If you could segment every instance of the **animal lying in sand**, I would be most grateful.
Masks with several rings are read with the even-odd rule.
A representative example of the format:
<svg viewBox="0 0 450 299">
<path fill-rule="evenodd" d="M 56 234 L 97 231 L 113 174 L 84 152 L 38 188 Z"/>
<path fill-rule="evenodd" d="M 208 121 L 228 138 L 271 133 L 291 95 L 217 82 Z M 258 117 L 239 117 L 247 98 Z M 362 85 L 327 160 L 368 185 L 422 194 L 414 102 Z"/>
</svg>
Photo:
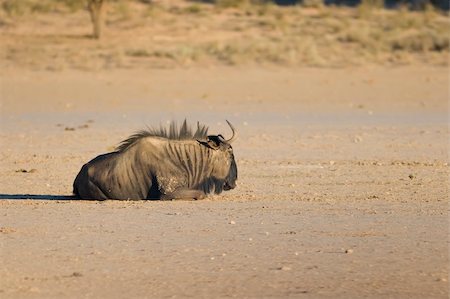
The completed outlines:
<svg viewBox="0 0 450 299">
<path fill-rule="evenodd" d="M 170 125 L 169 130 L 163 127 L 141 131 L 122 141 L 115 151 L 101 155 L 83 165 L 74 182 L 73 189 L 75 196 L 81 199 L 92 199 L 96 200 L 117 199 L 127 200 L 136 199 L 159 199 L 163 200 L 184 199 L 200 199 L 211 193 L 218 193 L 236 188 L 237 168 L 231 144 L 237 136 L 235 128 L 227 121 L 232 131 L 232 137 L 227 140 L 221 135 L 208 135 L 208 127 L 198 124 L 194 133 L 185 120 L 179 130 L 173 121 Z"/>
</svg>

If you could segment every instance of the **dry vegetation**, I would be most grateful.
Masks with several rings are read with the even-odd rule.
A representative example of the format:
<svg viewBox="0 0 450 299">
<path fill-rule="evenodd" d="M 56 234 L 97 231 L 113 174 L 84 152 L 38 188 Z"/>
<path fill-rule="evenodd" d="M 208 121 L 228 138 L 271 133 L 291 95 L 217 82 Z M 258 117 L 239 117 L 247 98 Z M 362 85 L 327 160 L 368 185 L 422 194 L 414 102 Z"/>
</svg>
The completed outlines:
<svg viewBox="0 0 450 299">
<path fill-rule="evenodd" d="M 0 14 L 0 30 L 2 35 L 1 60 L 0 66 L 4 69 L 17 67 L 56 70 L 69 68 L 89 69 L 148 67 L 165 67 L 222 64 L 230 65 L 253 64 L 272 64 L 288 66 L 316 66 L 339 67 L 351 65 L 376 64 L 392 65 L 418 63 L 441 65 L 448 65 L 450 22 L 448 16 L 431 8 L 421 12 L 412 12 L 405 9 L 391 10 L 376 8 L 376 1 L 366 1 L 357 8 L 326 7 L 315 1 L 306 1 L 304 6 L 280 7 L 270 4 L 252 4 L 248 1 L 224 0 L 211 4 L 200 1 L 111 1 L 107 3 L 104 35 L 100 41 L 91 38 L 91 24 L 84 4 L 78 0 L 57 1 L 53 0 L 2 0 Z"/>
</svg>

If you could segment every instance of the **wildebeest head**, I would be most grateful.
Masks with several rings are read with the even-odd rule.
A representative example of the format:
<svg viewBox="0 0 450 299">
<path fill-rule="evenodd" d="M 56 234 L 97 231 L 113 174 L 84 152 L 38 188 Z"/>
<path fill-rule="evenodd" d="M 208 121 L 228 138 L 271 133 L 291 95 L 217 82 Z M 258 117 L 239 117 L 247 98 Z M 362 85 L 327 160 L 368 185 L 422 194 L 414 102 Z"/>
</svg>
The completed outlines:
<svg viewBox="0 0 450 299">
<path fill-rule="evenodd" d="M 236 188 L 237 172 L 237 167 L 234 156 L 233 151 L 231 144 L 236 138 L 237 134 L 235 129 L 230 122 L 226 121 L 232 130 L 232 136 L 230 139 L 226 140 L 221 134 L 217 135 L 209 135 L 206 141 L 198 141 L 202 144 L 210 148 L 215 151 L 218 158 L 218 163 L 215 163 L 214 167 L 211 174 L 214 177 L 222 183 L 223 181 L 223 186 L 217 186 L 224 190 L 230 190 Z"/>
</svg>

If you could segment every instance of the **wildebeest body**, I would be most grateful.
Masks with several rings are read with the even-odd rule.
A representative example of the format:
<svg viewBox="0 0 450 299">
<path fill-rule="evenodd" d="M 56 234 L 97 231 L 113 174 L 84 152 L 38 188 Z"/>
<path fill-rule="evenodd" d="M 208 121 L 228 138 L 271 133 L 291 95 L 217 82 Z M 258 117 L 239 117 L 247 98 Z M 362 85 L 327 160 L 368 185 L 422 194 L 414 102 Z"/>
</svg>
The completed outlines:
<svg viewBox="0 0 450 299">
<path fill-rule="evenodd" d="M 133 139 L 117 151 L 99 156 L 84 165 L 74 181 L 74 194 L 83 199 L 166 199 L 189 198 L 199 199 L 212 192 L 218 193 L 234 188 L 237 177 L 237 169 L 231 146 L 220 136 L 204 136 L 200 139 L 189 138 L 181 140 L 143 134 L 142 136 Z M 184 123 L 181 131 L 187 128 L 186 123 Z"/>
</svg>

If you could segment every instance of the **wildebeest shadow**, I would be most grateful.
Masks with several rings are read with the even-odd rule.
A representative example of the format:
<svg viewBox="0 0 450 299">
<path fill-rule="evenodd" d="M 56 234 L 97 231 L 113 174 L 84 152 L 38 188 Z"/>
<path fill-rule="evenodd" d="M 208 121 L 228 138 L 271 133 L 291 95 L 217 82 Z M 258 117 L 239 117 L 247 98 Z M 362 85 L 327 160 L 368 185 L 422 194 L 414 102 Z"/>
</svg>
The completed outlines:
<svg viewBox="0 0 450 299">
<path fill-rule="evenodd" d="M 106 200 L 100 199 L 81 199 L 77 197 L 74 195 L 60 195 L 38 194 L 0 194 L 0 200 L 50 200 L 61 201 L 65 200 L 70 201 L 68 200 L 81 201 L 104 201 Z M 138 201 L 153 200 L 157 200 L 155 199 L 112 199 L 115 201 Z"/>
<path fill-rule="evenodd" d="M 73 195 L 58 195 L 38 194 L 0 194 L 0 200 L 79 200 L 78 198 Z"/>
</svg>

